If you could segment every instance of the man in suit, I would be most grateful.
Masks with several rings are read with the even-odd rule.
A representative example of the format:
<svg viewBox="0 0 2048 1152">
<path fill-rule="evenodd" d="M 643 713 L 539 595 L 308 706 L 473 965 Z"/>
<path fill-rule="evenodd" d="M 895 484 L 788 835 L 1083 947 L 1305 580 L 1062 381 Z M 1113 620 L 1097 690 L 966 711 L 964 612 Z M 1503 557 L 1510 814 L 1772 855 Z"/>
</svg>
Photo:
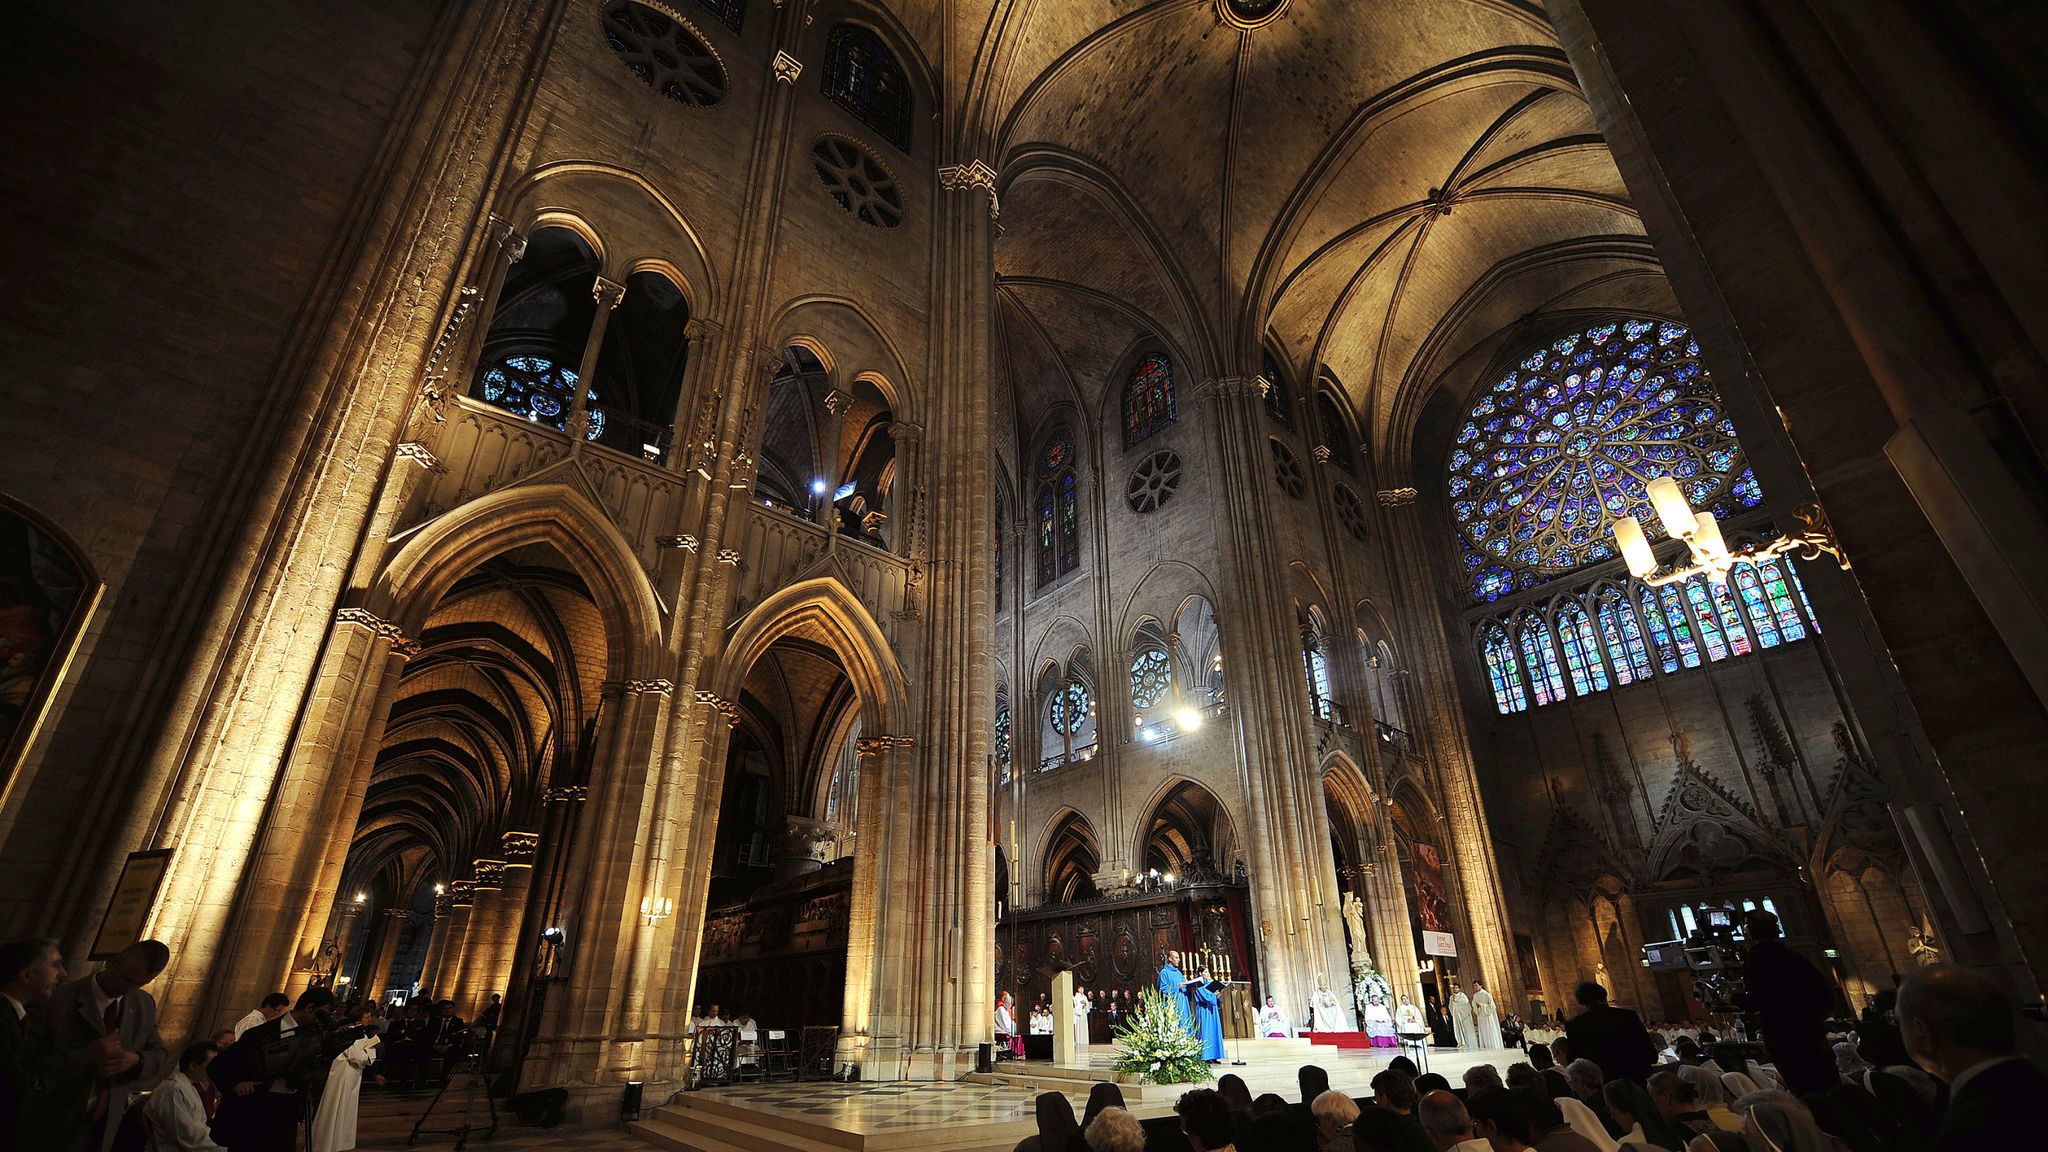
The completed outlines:
<svg viewBox="0 0 2048 1152">
<path fill-rule="evenodd" d="M 1654 1047 L 1640 1018 L 1632 1011 L 1608 1006 L 1606 989 L 1592 981 L 1584 981 L 1575 988 L 1574 1000 L 1585 1009 L 1567 1023 L 1566 1030 L 1569 1051 L 1573 1058 L 1591 1059 L 1611 1079 L 1628 1079 L 1640 1084 L 1648 1078 L 1655 1059 Z"/>
<path fill-rule="evenodd" d="M 2048 1078 L 2017 1052 L 2016 1028 L 2011 1000 L 1999 985 L 1978 971 L 1951 964 L 1939 964 L 1915 971 L 1900 988 L 1896 1008 L 1904 1045 L 1918 1066 L 1950 1084 L 1951 1099 L 1936 1136 L 1936 1152 L 2037 1146 L 2042 1138 L 2041 1102 L 2048 1097 Z"/>
<path fill-rule="evenodd" d="M 66 974 L 60 949 L 55 940 L 34 938 L 0 943 L 0 1152 L 15 1152 L 40 1147 L 46 1052 L 43 1006 Z"/>
<path fill-rule="evenodd" d="M 1826 1021 L 1835 998 L 1834 988 L 1810 961 L 1784 944 L 1776 915 L 1757 908 L 1745 916 L 1747 1006 L 1757 1013 L 1764 1044 L 1787 1088 L 1799 1095 L 1827 1092 L 1841 1081 L 1827 1036 Z"/>
<path fill-rule="evenodd" d="M 56 1126 L 50 1147 L 95 1152 L 109 1152 L 131 1098 L 155 1085 L 170 1069 L 170 1056 L 158 1031 L 156 1002 L 143 987 L 161 973 L 170 959 L 167 945 L 147 939 L 128 946 L 97 973 L 59 987 L 48 1001 L 52 1051 L 72 1069 L 82 1069 L 83 1086 L 71 1081 L 52 1087 L 51 1115 Z M 78 1088 L 75 1111 L 63 1098 Z"/>
</svg>

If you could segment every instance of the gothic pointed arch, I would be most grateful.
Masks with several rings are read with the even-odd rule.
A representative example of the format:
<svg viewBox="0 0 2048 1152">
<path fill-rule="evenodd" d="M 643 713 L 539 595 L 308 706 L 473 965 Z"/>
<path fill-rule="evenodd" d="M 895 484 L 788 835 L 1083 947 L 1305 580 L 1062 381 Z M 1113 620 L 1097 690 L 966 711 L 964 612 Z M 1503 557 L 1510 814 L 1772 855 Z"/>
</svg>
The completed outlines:
<svg viewBox="0 0 2048 1152">
<path fill-rule="evenodd" d="M 1050 904 L 1066 903 L 1093 898 L 1098 894 L 1093 877 L 1100 867 L 1101 852 L 1095 832 L 1086 819 L 1073 809 L 1066 809 L 1051 821 L 1045 841 L 1043 876 L 1044 902 Z"/>
</svg>

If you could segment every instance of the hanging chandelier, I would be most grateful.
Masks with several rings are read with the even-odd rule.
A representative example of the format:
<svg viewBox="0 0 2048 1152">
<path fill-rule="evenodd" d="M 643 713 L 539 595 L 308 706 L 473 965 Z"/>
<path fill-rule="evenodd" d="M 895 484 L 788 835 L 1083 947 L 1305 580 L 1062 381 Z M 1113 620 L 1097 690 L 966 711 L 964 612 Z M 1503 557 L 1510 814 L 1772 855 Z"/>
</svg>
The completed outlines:
<svg viewBox="0 0 2048 1152">
<path fill-rule="evenodd" d="M 1850 567 L 1818 502 L 1801 505 L 1793 513 L 1802 530 L 1785 533 L 1772 541 L 1731 552 L 1711 511 L 1694 511 L 1675 478 L 1666 476 L 1650 481 L 1645 490 L 1667 534 L 1686 543 L 1693 563 L 1659 573 L 1660 563 L 1639 520 L 1631 515 L 1614 521 L 1612 533 L 1632 576 L 1653 587 L 1680 582 L 1704 573 L 1717 584 L 1726 582 L 1731 569 L 1738 563 L 1755 563 L 1788 553 L 1796 553 L 1801 559 L 1814 560 L 1825 554 L 1833 557 L 1843 569 Z"/>
</svg>

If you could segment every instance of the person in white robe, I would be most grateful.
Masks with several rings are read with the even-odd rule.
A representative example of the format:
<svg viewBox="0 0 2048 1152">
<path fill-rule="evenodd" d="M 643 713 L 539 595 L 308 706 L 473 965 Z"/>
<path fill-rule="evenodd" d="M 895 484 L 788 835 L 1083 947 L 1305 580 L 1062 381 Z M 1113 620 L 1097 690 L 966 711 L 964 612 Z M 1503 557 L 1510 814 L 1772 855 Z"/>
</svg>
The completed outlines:
<svg viewBox="0 0 2048 1152">
<path fill-rule="evenodd" d="M 1278 1006 L 1276 998 L 1269 995 L 1257 1019 L 1258 1034 L 1263 1038 L 1288 1038 L 1292 1036 L 1292 1029 L 1283 1010 Z"/>
<path fill-rule="evenodd" d="M 1023 1059 L 1023 1044 L 1014 1013 L 1014 1001 L 1007 991 L 999 995 L 994 1012 L 994 1027 L 997 1043 L 1009 1049 L 1013 1058 Z"/>
<path fill-rule="evenodd" d="M 1479 1049 L 1497 1050 L 1505 1047 L 1496 1003 L 1481 981 L 1475 980 L 1471 1003 L 1475 1024 L 1475 1028 Z"/>
<path fill-rule="evenodd" d="M 1318 1032 L 1343 1032 L 1351 1030 L 1350 1023 L 1344 1016 L 1342 1002 L 1330 988 L 1326 976 L 1318 974 L 1318 989 L 1313 995 L 1311 1001 L 1311 1020 L 1312 1030 Z"/>
<path fill-rule="evenodd" d="M 1471 1000 L 1460 982 L 1453 984 L 1454 992 L 1449 1005 L 1451 1023 L 1459 1049 L 1473 1050 L 1479 1047 Z"/>
<path fill-rule="evenodd" d="M 1425 1014 L 1420 1007 L 1414 1004 L 1410 997 L 1404 993 L 1394 1015 L 1394 1024 L 1397 1037 L 1401 1038 L 1402 1046 L 1409 1048 L 1427 1048 L 1429 1027 Z"/>
<path fill-rule="evenodd" d="M 1073 1018 L 1075 1034 L 1075 1044 L 1077 1048 L 1085 1048 L 1090 1044 L 1089 1029 L 1089 1014 L 1093 1006 L 1085 990 L 1077 986 L 1073 995 Z"/>
<path fill-rule="evenodd" d="M 378 1036 L 371 1034 L 358 1039 L 332 1060 L 324 1089 L 308 1132 L 309 1152 L 343 1152 L 357 1147 L 357 1123 L 361 1089 L 364 1072 L 377 1058 Z"/>
<path fill-rule="evenodd" d="M 1050 1035 L 1052 1031 L 1053 1018 L 1050 1006 L 1042 1000 L 1035 1005 L 1029 1018 L 1029 1030 L 1032 1035 Z"/>
<path fill-rule="evenodd" d="M 1371 996 L 1368 1001 L 1364 1014 L 1365 1030 L 1369 1038 L 1370 1046 L 1374 1048 L 1388 1048 L 1396 1046 L 1396 1023 L 1393 1015 L 1379 996 Z"/>
<path fill-rule="evenodd" d="M 177 1069 L 151 1092 L 141 1108 L 150 1148 L 162 1152 L 226 1152 L 211 1137 L 199 1085 L 207 1080 L 206 1067 L 213 1057 L 213 1045 L 201 1042 L 190 1045 L 181 1053 Z"/>
</svg>

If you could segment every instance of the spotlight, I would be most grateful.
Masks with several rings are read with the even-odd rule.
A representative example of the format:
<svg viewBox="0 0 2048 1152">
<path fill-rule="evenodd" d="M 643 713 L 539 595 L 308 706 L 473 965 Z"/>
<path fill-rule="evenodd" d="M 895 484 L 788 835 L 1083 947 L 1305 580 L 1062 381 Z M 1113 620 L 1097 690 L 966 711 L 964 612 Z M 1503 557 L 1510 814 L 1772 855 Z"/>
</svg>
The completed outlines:
<svg viewBox="0 0 2048 1152">
<path fill-rule="evenodd" d="M 811 490 L 816 495 L 823 495 L 829 490 L 829 486 L 826 480 L 822 478 L 815 478 L 811 484 Z"/>
<path fill-rule="evenodd" d="M 1199 729 L 1202 723 L 1202 716 L 1198 710 L 1191 708 L 1182 708 L 1176 714 L 1175 719 L 1182 731 L 1193 731 Z"/>
<path fill-rule="evenodd" d="M 441 895 L 445 893 L 445 885 L 437 882 L 434 886 L 434 891 L 436 895 Z"/>
</svg>

